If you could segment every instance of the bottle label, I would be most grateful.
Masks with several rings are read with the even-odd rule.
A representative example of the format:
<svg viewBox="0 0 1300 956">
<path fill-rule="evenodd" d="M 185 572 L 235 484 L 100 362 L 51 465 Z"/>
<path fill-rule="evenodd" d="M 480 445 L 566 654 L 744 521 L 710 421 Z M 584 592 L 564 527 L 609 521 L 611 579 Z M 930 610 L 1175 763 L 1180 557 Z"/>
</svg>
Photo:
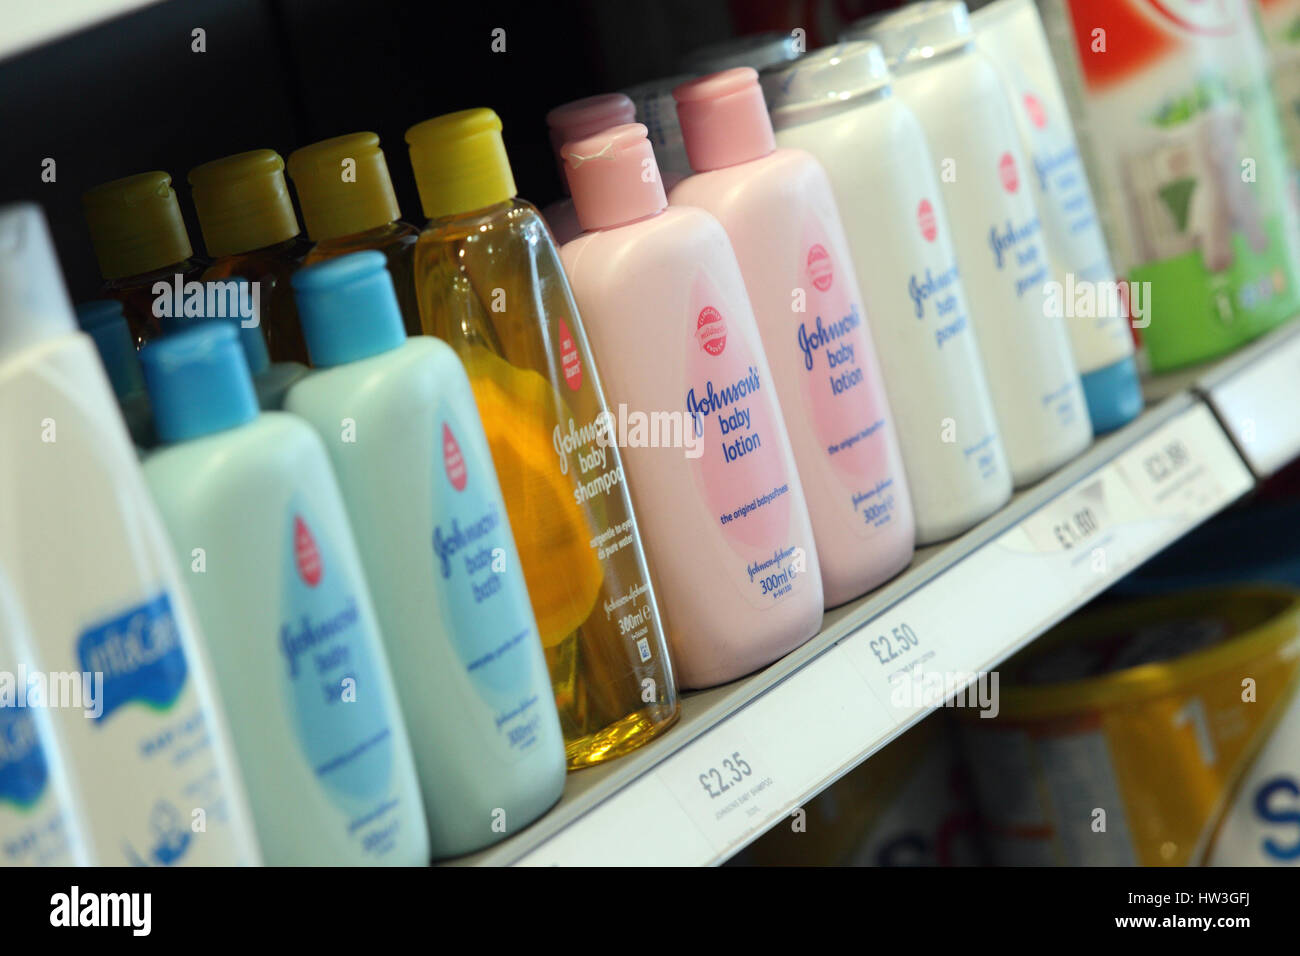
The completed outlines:
<svg viewBox="0 0 1300 956">
<path fill-rule="evenodd" d="M 26 811 L 35 805 L 45 790 L 49 779 L 47 764 L 40 743 L 36 724 L 27 707 L 0 705 L 0 804 L 6 804 Z"/>
<path fill-rule="evenodd" d="M 565 319 L 560 318 L 558 325 L 561 366 L 565 383 L 571 391 L 577 391 L 581 388 L 583 380 L 583 371 L 580 355 Z"/>
<path fill-rule="evenodd" d="M 466 461 L 454 433 L 462 425 L 445 419 L 441 424 L 443 448 L 455 447 L 456 468 L 446 467 L 433 487 L 433 514 L 439 517 L 432 534 L 436 583 L 448 633 L 474 687 L 491 710 L 503 753 L 520 758 L 538 743 L 550 685 L 542 675 L 536 650 L 539 640 L 528 595 L 503 504 L 484 460 Z"/>
<path fill-rule="evenodd" d="M 894 476 L 887 473 L 888 456 L 886 422 L 878 401 L 881 391 L 867 379 L 872 356 L 862 303 L 858 300 L 849 265 L 832 254 L 834 247 L 822 222 L 810 217 L 804 224 L 801 261 L 806 293 L 805 311 L 796 313 L 795 341 L 800 352 L 804 373 L 801 390 L 810 422 L 855 512 L 861 517 L 855 528 L 864 538 L 891 522 L 896 503 Z"/>
<path fill-rule="evenodd" d="M 178 698 L 186 682 L 188 668 L 169 596 L 164 592 L 113 618 L 84 630 L 77 643 L 78 655 L 83 673 L 104 675 L 101 696 L 102 708 L 94 719 L 102 723 L 122 707 L 135 701 L 157 711 L 167 710 Z"/>
<path fill-rule="evenodd" d="M 699 274 L 692 288 L 685 346 L 687 379 L 684 406 L 688 425 L 702 442 L 702 454 L 691 463 L 706 504 L 728 543 L 745 564 L 738 580 L 745 598 L 756 607 L 765 607 L 790 595 L 797 588 L 810 542 L 791 540 L 791 475 L 787 468 L 774 392 L 757 349 L 744 329 L 731 327 L 734 303 L 726 302 L 704 272 Z"/>
<path fill-rule="evenodd" d="M 325 791 L 352 820 L 364 820 L 369 834 L 360 836 L 369 851 L 381 856 L 392 846 L 382 841 L 373 844 L 368 836 L 383 829 L 379 817 L 394 813 L 395 805 L 389 800 L 395 760 L 393 735 L 388 720 L 380 662 L 376 658 L 379 637 L 357 598 L 362 583 L 351 579 L 333 544 L 299 498 L 293 499 L 286 517 L 282 607 L 284 614 L 278 636 L 286 691 L 304 753 Z"/>
</svg>

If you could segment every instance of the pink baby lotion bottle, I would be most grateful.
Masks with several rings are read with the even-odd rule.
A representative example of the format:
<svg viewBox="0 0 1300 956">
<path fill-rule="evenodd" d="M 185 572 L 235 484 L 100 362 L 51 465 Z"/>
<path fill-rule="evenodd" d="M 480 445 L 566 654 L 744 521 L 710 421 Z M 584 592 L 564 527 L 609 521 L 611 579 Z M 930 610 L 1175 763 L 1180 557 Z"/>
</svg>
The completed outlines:
<svg viewBox="0 0 1300 956">
<path fill-rule="evenodd" d="M 811 524 L 784 421 L 740 269 L 725 231 L 714 217 L 698 208 L 668 206 L 645 126 L 630 123 L 563 146 L 570 188 L 584 234 L 562 247 L 561 256 L 605 382 L 630 489 L 666 615 L 675 668 L 685 686 L 704 687 L 732 680 L 774 660 L 813 636 L 821 623 L 823 591 Z"/>
<path fill-rule="evenodd" d="M 671 206 L 696 206 L 714 215 L 725 229 L 737 257 L 757 322 L 809 505 L 827 608 L 839 605 L 875 587 L 907 566 L 914 552 L 915 523 L 900 450 L 863 304 L 830 182 L 821 164 L 806 151 L 777 147 L 756 70 L 740 66 L 685 83 L 674 91 L 686 150 L 695 174 L 672 187 Z"/>
<path fill-rule="evenodd" d="M 543 217 L 553 234 L 558 246 L 576 238 L 582 231 L 569 191 L 565 162 L 559 153 L 565 143 L 578 141 L 615 126 L 631 123 L 636 119 L 634 102 L 624 93 L 612 93 L 583 98 L 554 108 L 546 116 L 550 140 L 555 152 L 565 197 L 550 204 L 542 212 Z"/>
</svg>

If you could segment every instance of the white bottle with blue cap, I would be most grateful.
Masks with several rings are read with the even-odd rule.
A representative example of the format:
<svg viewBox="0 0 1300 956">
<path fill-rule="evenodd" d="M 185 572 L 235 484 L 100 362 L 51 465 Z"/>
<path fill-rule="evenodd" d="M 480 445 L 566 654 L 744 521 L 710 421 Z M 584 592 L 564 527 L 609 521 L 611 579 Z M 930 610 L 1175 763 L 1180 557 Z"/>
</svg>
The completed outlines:
<svg viewBox="0 0 1300 956">
<path fill-rule="evenodd" d="M 160 318 L 163 334 L 170 334 L 202 321 L 228 321 L 236 328 L 252 380 L 259 407 L 264 410 L 281 410 L 286 392 L 293 384 L 311 371 L 305 366 L 295 361 L 271 362 L 261 326 L 260 295 L 254 293 L 253 284 L 241 276 L 232 276 L 225 279 L 186 283 L 184 301 L 173 303 L 169 314 Z"/>
<path fill-rule="evenodd" d="M 415 865 L 428 861 L 428 841 L 415 770 L 374 613 L 338 487 L 320 439 L 299 419 L 281 412 L 261 412 L 234 325 L 212 320 L 155 341 L 140 352 L 161 446 L 145 462 L 145 471 L 178 555 L 188 566 L 191 593 L 206 631 L 217 681 L 224 699 L 266 862 L 272 865 Z"/>
<path fill-rule="evenodd" d="M 86 302 L 76 306 L 78 324 L 93 339 L 133 441 L 139 450 L 149 449 L 154 441 L 152 418 L 135 343 L 126 321 L 121 301 L 106 299 Z"/>
<path fill-rule="evenodd" d="M 84 815 L 87 858 L 95 864 L 253 864 L 258 860 L 251 822 L 194 614 L 171 547 L 140 474 L 138 462 L 91 338 L 78 332 L 42 213 L 33 204 L 0 208 L 0 523 L 0 556 L 31 632 L 31 667 L 56 681 L 60 705 L 47 707 L 51 729 Z"/>
<path fill-rule="evenodd" d="M 438 338 L 407 337 L 384 256 L 367 250 L 295 272 L 291 283 L 315 372 L 288 392 L 285 409 L 305 418 L 322 438 L 336 469 L 375 600 L 408 725 L 412 733 L 435 857 L 458 855 L 491 844 L 532 822 L 560 798 L 565 778 L 565 749 L 541 643 L 503 500 L 467 376 L 453 350 Z"/>
</svg>

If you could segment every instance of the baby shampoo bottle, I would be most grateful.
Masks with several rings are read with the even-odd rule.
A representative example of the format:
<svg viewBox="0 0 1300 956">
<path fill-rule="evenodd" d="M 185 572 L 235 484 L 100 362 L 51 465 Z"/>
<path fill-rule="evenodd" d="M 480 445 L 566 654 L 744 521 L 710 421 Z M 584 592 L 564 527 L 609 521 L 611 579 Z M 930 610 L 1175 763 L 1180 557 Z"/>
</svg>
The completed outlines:
<svg viewBox="0 0 1300 956">
<path fill-rule="evenodd" d="M 771 374 L 739 266 L 725 231 L 712 215 L 691 206 L 668 206 L 644 125 L 631 123 L 564 146 L 570 188 L 585 233 L 562 248 L 562 257 L 619 419 L 616 424 L 630 486 L 666 611 L 674 662 L 684 686 L 704 687 L 732 680 L 772 661 L 811 637 L 820 626 L 823 604 L 821 575 L 808 512 Z"/>
<path fill-rule="evenodd" d="M 419 771 L 434 856 L 451 856 L 484 847 L 532 822 L 560 798 L 565 778 L 565 748 L 525 580 L 469 381 L 452 348 L 431 336 L 406 337 L 392 281 L 380 252 L 353 253 L 297 272 L 292 281 L 315 373 L 288 392 L 285 409 L 305 419 L 323 440 L 339 480 L 375 603 Z"/>
<path fill-rule="evenodd" d="M 203 623 L 268 865 L 423 864 L 428 858 L 428 838 L 413 761 L 366 584 L 339 491 L 321 440 L 303 421 L 282 412 L 260 413 L 236 330 L 227 322 L 207 322 L 152 343 L 141 354 L 161 447 L 146 460 L 145 471 Z"/>
<path fill-rule="evenodd" d="M 550 672 L 571 768 L 591 765 L 633 750 L 670 726 L 678 716 L 677 692 L 660 614 L 626 484 L 620 449 L 612 440 L 602 383 L 552 237 L 535 208 L 517 196 L 496 113 L 474 109 L 433 118 L 407 130 L 412 163 L 428 223 L 416 249 L 417 291 L 425 331 L 451 344 L 468 373 L 501 487 Z"/>
<path fill-rule="evenodd" d="M 306 266 L 358 251 L 372 249 L 383 253 L 394 285 L 405 326 L 410 334 L 421 333 L 413 277 L 413 256 L 420 229 L 402 220 L 385 155 L 375 132 L 361 132 L 334 137 L 299 148 L 287 157 L 287 170 L 297 193 L 307 234 L 314 244 L 302 263 Z"/>
<path fill-rule="evenodd" d="M 916 528 L 901 454 L 866 314 L 830 182 L 821 164 L 806 151 L 777 147 L 756 71 L 746 65 L 681 85 L 675 93 L 686 149 L 696 173 L 671 189 L 670 205 L 699 207 L 713 214 L 727 231 L 749 293 L 809 506 L 827 607 L 842 604 L 880 584 L 911 562 Z"/>
</svg>

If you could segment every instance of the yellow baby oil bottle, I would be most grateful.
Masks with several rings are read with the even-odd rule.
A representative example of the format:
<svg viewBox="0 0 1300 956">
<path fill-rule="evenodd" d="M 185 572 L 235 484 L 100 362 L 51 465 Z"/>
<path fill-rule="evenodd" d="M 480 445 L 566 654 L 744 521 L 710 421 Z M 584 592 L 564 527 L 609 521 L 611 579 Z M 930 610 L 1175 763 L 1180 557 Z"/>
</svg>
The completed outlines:
<svg viewBox="0 0 1300 956">
<path fill-rule="evenodd" d="M 421 333 L 413 279 L 413 256 L 420 229 L 402 220 L 385 157 L 376 134 L 367 131 L 339 136 L 299 148 L 288 156 L 287 169 L 296 191 L 308 237 L 314 244 L 302 263 L 310 265 L 357 251 L 376 250 L 383 254 L 397 293 L 398 303 L 408 336 Z"/>
<path fill-rule="evenodd" d="M 475 108 L 434 118 L 408 129 L 406 138 L 427 223 L 415 250 L 416 287 L 423 331 L 448 341 L 464 363 L 488 439 L 549 668 L 571 768 L 586 766 L 631 751 L 668 727 L 678 716 L 678 701 L 660 615 L 626 486 L 614 429 L 579 316 L 550 233 L 533 205 L 518 199 L 496 113 Z"/>
<path fill-rule="evenodd" d="M 190 170 L 188 177 L 206 249 L 213 262 L 202 272 L 202 280 L 219 280 L 238 275 L 258 284 L 263 307 L 262 328 L 271 360 L 307 363 L 307 352 L 288 276 L 299 265 L 309 246 L 301 232 L 288 190 L 282 157 L 270 149 L 258 149 L 210 161 Z"/>
<path fill-rule="evenodd" d="M 89 189 L 82 197 L 84 215 L 104 283 L 99 298 L 119 300 L 136 347 L 162 333 L 153 309 L 155 281 L 173 282 L 177 274 L 185 281 L 197 279 L 205 265 L 195 257 L 169 173 L 150 171 L 114 180 Z"/>
</svg>

